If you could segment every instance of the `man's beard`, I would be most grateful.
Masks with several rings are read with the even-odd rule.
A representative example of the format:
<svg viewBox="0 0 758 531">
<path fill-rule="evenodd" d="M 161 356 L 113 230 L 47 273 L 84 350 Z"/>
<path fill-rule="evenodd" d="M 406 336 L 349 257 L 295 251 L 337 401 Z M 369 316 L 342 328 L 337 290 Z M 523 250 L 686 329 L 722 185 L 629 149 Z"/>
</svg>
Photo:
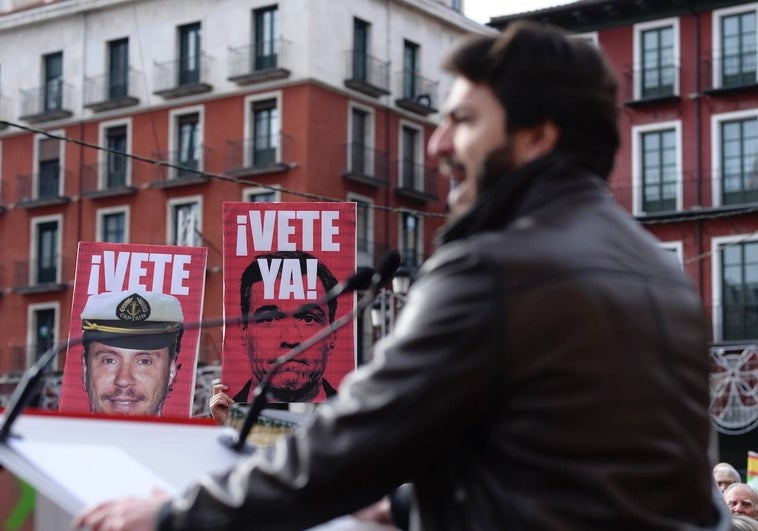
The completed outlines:
<svg viewBox="0 0 758 531">
<path fill-rule="evenodd" d="M 514 146 L 512 141 L 506 140 L 502 145 L 492 150 L 484 160 L 476 177 L 479 195 L 484 192 L 506 174 L 516 169 L 515 154 Z"/>
</svg>

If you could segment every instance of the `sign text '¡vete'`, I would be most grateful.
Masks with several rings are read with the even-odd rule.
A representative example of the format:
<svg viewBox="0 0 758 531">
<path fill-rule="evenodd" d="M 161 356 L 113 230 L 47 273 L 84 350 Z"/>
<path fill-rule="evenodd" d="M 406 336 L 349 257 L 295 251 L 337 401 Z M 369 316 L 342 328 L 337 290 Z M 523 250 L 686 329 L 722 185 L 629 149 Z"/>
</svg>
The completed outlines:
<svg viewBox="0 0 758 531">
<path fill-rule="evenodd" d="M 189 295 L 189 288 L 187 281 L 190 275 L 189 267 L 192 259 L 192 255 L 160 253 L 105 251 L 101 254 L 93 254 L 91 258 L 91 265 L 87 293 L 94 294 L 105 292 L 142 289 L 142 290 L 177 295 Z M 166 280 L 170 281 L 166 287 Z"/>
<path fill-rule="evenodd" d="M 282 211 L 270 210 L 262 211 L 250 210 L 247 216 L 239 214 L 236 218 L 237 229 L 235 255 L 240 256 L 247 256 L 261 252 L 302 250 L 308 252 L 314 251 L 331 252 L 340 250 L 340 243 L 334 239 L 339 235 L 339 211 L 328 210 L 320 211 L 312 210 Z M 317 228 L 321 238 L 316 238 Z"/>
</svg>

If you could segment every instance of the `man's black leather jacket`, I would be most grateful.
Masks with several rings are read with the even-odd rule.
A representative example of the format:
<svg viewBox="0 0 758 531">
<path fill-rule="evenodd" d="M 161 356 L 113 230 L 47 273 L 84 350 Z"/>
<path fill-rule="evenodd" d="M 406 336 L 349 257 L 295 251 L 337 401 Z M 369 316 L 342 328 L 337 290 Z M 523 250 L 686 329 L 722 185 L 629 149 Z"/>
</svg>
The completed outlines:
<svg viewBox="0 0 758 531">
<path fill-rule="evenodd" d="M 708 328 L 698 296 L 674 257 L 661 250 L 654 239 L 612 201 L 606 183 L 553 155 L 533 163 L 486 189 L 474 210 L 445 231 L 439 250 L 423 265 L 392 335 L 376 347 L 373 361 L 346 379 L 337 396 L 320 407 L 311 426 L 257 454 L 221 478 L 205 478 L 182 499 L 164 507 L 160 529 L 241 529 L 296 530 L 363 507 L 403 482 L 412 481 L 416 490 L 410 528 L 429 530 L 565 530 L 588 531 L 705 530 L 728 529 L 728 516 L 714 495 L 708 457 Z"/>
</svg>

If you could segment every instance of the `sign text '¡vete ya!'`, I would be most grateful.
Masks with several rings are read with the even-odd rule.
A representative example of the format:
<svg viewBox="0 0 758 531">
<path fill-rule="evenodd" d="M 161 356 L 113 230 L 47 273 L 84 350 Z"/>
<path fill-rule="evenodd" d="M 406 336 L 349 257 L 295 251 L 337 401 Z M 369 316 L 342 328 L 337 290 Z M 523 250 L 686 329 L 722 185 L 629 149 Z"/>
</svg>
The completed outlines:
<svg viewBox="0 0 758 531">
<path fill-rule="evenodd" d="M 235 255 L 246 256 L 274 251 L 289 251 L 300 250 L 305 251 L 338 252 L 341 244 L 334 239 L 339 235 L 339 211 L 327 210 L 322 211 L 314 210 L 268 210 L 264 211 L 250 210 L 247 215 L 238 215 L 236 219 L 237 226 Z M 264 287 L 263 299 L 297 299 L 317 299 L 317 270 L 318 264 L 316 259 L 305 259 L 306 268 L 303 272 L 300 259 L 277 259 L 269 261 L 259 259 L 258 264 Z"/>
</svg>

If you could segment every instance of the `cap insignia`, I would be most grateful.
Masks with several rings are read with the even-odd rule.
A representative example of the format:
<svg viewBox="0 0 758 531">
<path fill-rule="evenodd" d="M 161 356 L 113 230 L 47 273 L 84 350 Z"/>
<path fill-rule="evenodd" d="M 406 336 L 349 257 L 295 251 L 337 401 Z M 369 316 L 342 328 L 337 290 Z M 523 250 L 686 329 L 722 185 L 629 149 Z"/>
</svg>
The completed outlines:
<svg viewBox="0 0 758 531">
<path fill-rule="evenodd" d="M 116 314 L 119 319 L 126 321 L 135 322 L 144 321 L 149 318 L 151 311 L 151 307 L 147 300 L 138 294 L 135 293 L 125 298 L 117 305 Z"/>
</svg>

